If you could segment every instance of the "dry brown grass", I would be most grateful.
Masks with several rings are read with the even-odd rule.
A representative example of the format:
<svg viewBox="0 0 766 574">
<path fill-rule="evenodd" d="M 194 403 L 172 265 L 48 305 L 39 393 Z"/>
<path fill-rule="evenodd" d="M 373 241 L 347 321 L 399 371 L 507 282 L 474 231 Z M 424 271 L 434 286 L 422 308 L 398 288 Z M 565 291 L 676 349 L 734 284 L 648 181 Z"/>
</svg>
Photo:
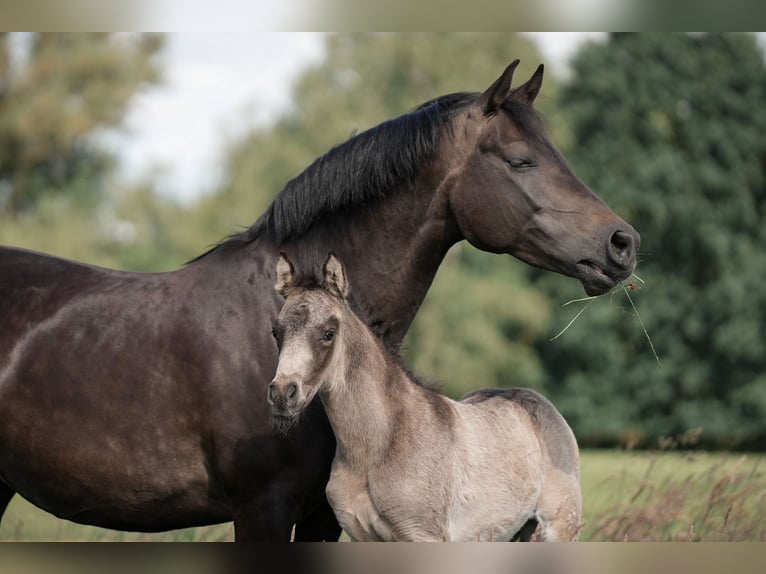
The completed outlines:
<svg viewBox="0 0 766 574">
<path fill-rule="evenodd" d="M 668 453 L 656 453 L 650 457 L 643 478 L 634 482 L 623 481 L 621 488 L 623 495 L 618 502 L 598 510 L 590 520 L 583 538 L 602 541 L 766 541 L 766 469 L 760 468 L 761 457 L 735 456 L 716 458 L 703 455 Z M 677 459 L 670 467 L 666 464 L 669 456 Z"/>
</svg>

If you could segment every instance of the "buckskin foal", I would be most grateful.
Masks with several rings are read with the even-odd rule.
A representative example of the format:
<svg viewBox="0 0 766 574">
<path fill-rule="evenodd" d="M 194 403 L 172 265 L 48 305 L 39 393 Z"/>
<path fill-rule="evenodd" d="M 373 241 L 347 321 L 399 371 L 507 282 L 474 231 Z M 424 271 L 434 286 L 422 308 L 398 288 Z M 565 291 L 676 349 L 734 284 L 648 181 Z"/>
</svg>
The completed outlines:
<svg viewBox="0 0 766 574">
<path fill-rule="evenodd" d="M 283 254 L 277 265 L 277 291 L 287 298 L 273 329 L 280 352 L 277 372 L 267 395 L 276 421 L 287 428 L 318 394 L 338 442 L 326 495 L 341 525 L 353 540 L 465 541 L 510 540 L 517 535 L 535 540 L 572 541 L 578 538 L 581 518 L 578 447 L 571 429 L 552 404 L 532 389 L 488 389 L 471 392 L 458 403 L 423 386 L 406 373 L 382 344 L 348 306 L 349 285 L 342 264 L 331 253 L 324 267 L 322 287 L 299 281 L 290 262 Z M 524 525 L 534 520 L 534 530 Z"/>
</svg>

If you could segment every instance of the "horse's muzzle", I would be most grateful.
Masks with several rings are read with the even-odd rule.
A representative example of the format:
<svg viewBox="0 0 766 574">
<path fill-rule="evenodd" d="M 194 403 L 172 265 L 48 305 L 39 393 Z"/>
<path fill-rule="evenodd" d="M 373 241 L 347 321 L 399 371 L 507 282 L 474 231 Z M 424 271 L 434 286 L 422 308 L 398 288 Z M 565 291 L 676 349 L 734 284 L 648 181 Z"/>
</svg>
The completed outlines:
<svg viewBox="0 0 766 574">
<path fill-rule="evenodd" d="M 576 265 L 574 275 L 582 284 L 589 297 L 606 293 L 621 281 L 627 279 L 632 274 L 637 262 L 637 254 L 640 243 L 640 236 L 629 224 L 625 224 L 619 228 L 613 231 L 609 237 L 603 260 L 587 259 L 580 260 Z"/>
</svg>

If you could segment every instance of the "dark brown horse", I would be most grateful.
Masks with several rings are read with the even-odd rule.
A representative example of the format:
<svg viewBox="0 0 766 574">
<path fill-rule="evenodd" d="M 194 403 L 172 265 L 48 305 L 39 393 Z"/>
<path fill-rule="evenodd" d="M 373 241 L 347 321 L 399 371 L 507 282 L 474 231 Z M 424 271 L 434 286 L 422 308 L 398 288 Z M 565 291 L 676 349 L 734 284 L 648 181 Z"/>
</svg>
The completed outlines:
<svg viewBox="0 0 766 574">
<path fill-rule="evenodd" d="M 580 279 L 588 294 L 603 293 L 632 272 L 640 236 L 578 180 L 543 133 L 541 121 L 532 106 L 542 82 L 542 66 L 525 84 L 510 90 L 515 61 L 485 93 L 445 95 L 354 137 L 318 159 L 287 186 L 250 229 L 231 237 L 178 271 L 154 274 L 128 273 L 93 267 L 19 249 L 0 248 L 0 510 L 16 492 L 48 512 L 73 521 L 117 529 L 155 531 L 234 520 L 236 540 L 288 540 L 294 523 L 296 540 L 336 539 L 340 530 L 324 494 L 336 445 L 320 403 L 309 409 L 300 426 L 287 436 L 272 432 L 266 389 L 275 372 L 278 351 L 269 331 L 283 301 L 274 291 L 274 262 L 281 250 L 301 269 L 320 269 L 330 249 L 344 261 L 356 295 L 349 301 L 357 314 L 392 348 L 401 342 L 450 246 L 464 239 L 482 250 L 510 254 L 528 263 Z"/>
</svg>

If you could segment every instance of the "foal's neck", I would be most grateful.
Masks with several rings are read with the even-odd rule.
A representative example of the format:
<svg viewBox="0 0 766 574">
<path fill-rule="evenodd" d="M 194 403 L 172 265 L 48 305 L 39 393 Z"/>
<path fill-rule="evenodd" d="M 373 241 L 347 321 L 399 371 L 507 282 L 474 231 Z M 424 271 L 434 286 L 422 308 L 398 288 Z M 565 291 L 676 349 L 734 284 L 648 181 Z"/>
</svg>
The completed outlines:
<svg viewBox="0 0 766 574">
<path fill-rule="evenodd" d="M 401 414 L 403 408 L 415 408 L 419 401 L 411 395 L 417 392 L 416 385 L 383 347 L 381 343 L 359 319 L 349 311 L 344 314 L 351 319 L 342 326 L 341 347 L 335 350 L 341 354 L 341 359 L 336 363 L 334 375 L 319 393 L 337 440 L 338 450 L 344 460 L 354 466 L 369 466 L 381 457 L 393 440 L 395 433 L 402 430 L 395 427 L 403 422 Z"/>
</svg>

